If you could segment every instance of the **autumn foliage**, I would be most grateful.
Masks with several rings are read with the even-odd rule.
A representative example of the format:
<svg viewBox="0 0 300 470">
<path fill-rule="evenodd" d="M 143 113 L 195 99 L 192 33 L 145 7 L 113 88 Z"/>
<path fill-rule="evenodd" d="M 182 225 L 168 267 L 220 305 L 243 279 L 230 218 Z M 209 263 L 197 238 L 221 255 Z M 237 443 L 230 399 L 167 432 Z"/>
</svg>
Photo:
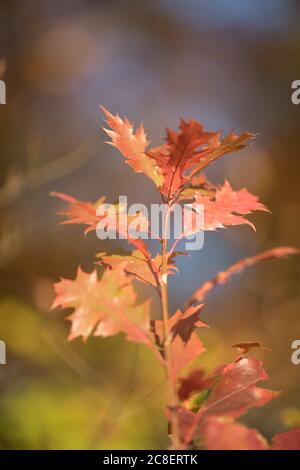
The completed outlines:
<svg viewBox="0 0 300 470">
<path fill-rule="evenodd" d="M 276 435 L 271 444 L 255 429 L 250 429 L 236 421 L 253 407 L 261 407 L 280 394 L 260 386 L 268 377 L 261 362 L 248 355 L 253 347 L 261 347 L 258 342 L 235 345 L 239 353 L 236 361 L 221 366 L 209 373 L 192 365 L 204 349 L 198 333 L 208 326 L 200 319 L 207 294 L 217 285 L 227 282 L 231 276 L 258 262 L 274 258 L 281 258 L 297 253 L 297 249 L 286 247 L 275 248 L 253 257 L 242 260 L 199 287 L 186 303 L 186 308 L 171 314 L 168 307 L 168 277 L 177 271 L 175 245 L 169 246 L 169 241 L 164 237 L 160 238 L 161 252 L 153 256 L 144 240 L 131 238 L 122 224 L 118 222 L 117 231 L 126 236 L 133 247 L 133 252 L 123 255 L 101 253 L 97 255 L 96 267 L 92 273 L 85 273 L 79 266 L 75 280 L 61 279 L 55 286 L 56 296 L 53 307 L 72 308 L 72 313 L 68 318 L 71 322 L 70 340 L 80 336 L 86 339 L 91 335 L 106 337 L 122 333 L 127 340 L 142 343 L 151 350 L 165 371 L 169 397 L 165 412 L 169 425 L 172 448 L 185 449 L 193 448 L 214 450 L 219 449 L 249 450 L 282 449 L 300 449 L 300 428 Z M 204 205 L 204 229 L 209 231 L 231 226 L 246 224 L 255 229 L 254 224 L 246 217 L 254 211 L 269 211 L 262 203 L 245 189 L 234 190 L 226 179 L 223 186 L 216 186 L 205 178 L 203 170 L 225 155 L 243 148 L 254 138 L 248 131 L 238 135 L 232 132 L 222 139 L 220 132 L 207 132 L 201 124 L 193 120 L 181 120 L 178 131 L 167 129 L 165 143 L 155 148 L 150 148 L 143 126 L 135 130 L 127 118 L 122 119 L 103 108 L 107 122 L 105 130 L 110 139 L 109 143 L 118 149 L 127 163 L 135 172 L 144 174 L 152 181 L 168 208 L 167 219 L 175 204 L 185 201 Z M 85 225 L 85 233 L 95 230 L 102 217 L 97 215 L 97 207 L 105 202 L 104 196 L 94 203 L 84 202 L 60 193 L 52 193 L 69 204 L 63 212 L 64 223 Z M 161 302 L 161 320 L 152 320 L 150 314 L 151 299 L 138 302 L 133 280 L 150 285 L 158 294 Z M 116 207 L 117 212 L 122 213 L 122 207 Z M 100 264 L 102 274 L 97 273 Z"/>
</svg>

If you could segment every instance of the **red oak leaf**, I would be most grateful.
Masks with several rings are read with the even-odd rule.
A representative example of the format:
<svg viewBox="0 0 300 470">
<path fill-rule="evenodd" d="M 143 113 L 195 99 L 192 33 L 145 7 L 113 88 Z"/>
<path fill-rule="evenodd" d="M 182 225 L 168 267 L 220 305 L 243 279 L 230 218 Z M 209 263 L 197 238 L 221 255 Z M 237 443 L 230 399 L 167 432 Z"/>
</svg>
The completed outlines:
<svg viewBox="0 0 300 470">
<path fill-rule="evenodd" d="M 135 250 L 131 254 L 119 255 L 117 254 L 109 255 L 105 253 L 100 253 L 96 256 L 101 260 L 97 264 L 108 265 L 106 266 L 115 267 L 122 263 L 124 267 L 125 271 L 133 275 L 139 280 L 155 287 L 159 287 L 159 279 L 162 262 L 162 258 L 159 254 L 155 256 L 150 265 L 149 261 L 141 251 Z M 174 259 L 169 257 L 168 271 L 168 275 L 171 275 L 178 271 L 174 263 Z M 155 271 L 153 271 L 153 267 L 156 267 Z"/>
<path fill-rule="evenodd" d="M 207 326 L 204 322 L 199 319 L 199 315 L 204 306 L 204 304 L 190 307 L 182 313 L 179 309 L 169 320 L 169 339 L 171 342 L 172 353 L 171 357 L 172 375 L 172 381 L 176 382 L 180 373 L 192 363 L 205 349 L 200 339 L 194 330 L 197 328 Z M 163 323 L 160 319 L 153 322 L 153 332 L 155 339 L 159 346 L 162 346 L 163 342 Z"/>
<path fill-rule="evenodd" d="M 172 343 L 172 378 L 175 384 L 179 376 L 182 372 L 185 369 L 201 354 L 205 351 L 205 349 L 200 339 L 194 331 L 190 336 L 188 341 L 184 342 L 180 336 L 175 337 Z"/>
<path fill-rule="evenodd" d="M 267 442 L 263 436 L 255 429 L 250 429 L 239 423 L 232 422 L 225 418 L 208 418 L 206 421 L 202 431 L 202 437 L 204 446 L 206 450 L 267 450 L 269 447 Z"/>
<path fill-rule="evenodd" d="M 235 362 L 239 361 L 242 358 L 250 351 L 254 348 L 258 348 L 263 350 L 265 351 L 272 352 L 272 349 L 269 348 L 264 346 L 259 342 L 255 341 L 246 341 L 248 342 L 239 343 L 232 346 L 232 347 L 237 349 L 238 355 L 238 356 L 235 360 Z"/>
<path fill-rule="evenodd" d="M 239 361 L 228 365 L 224 367 L 209 397 L 201 411 L 202 416 L 215 415 L 226 415 L 232 417 L 238 417 L 247 412 L 249 408 L 263 406 L 269 401 L 278 395 L 279 393 L 255 386 L 258 382 L 267 380 L 268 376 L 262 366 L 262 362 L 252 358 L 243 358 Z"/>
<path fill-rule="evenodd" d="M 193 440 L 201 435 L 206 419 L 210 417 L 225 417 L 233 419 L 245 414 L 251 407 L 262 407 L 272 399 L 278 396 L 279 392 L 270 391 L 256 386 L 258 382 L 266 380 L 268 377 L 263 367 L 261 362 L 253 358 L 242 358 L 240 361 L 232 363 L 217 370 L 218 377 L 207 399 L 202 405 L 197 413 L 192 417 L 191 413 L 181 412 L 181 421 L 187 421 L 184 425 L 185 432 L 184 439 L 185 445 L 189 445 Z"/>
<path fill-rule="evenodd" d="M 183 312 L 179 310 L 171 317 L 169 321 L 170 329 L 170 333 L 173 339 L 180 337 L 183 342 L 186 343 L 188 342 L 195 329 L 201 327 L 207 327 L 207 324 L 200 320 L 199 316 L 204 307 L 204 303 L 200 305 L 192 306 L 188 308 Z"/>
<path fill-rule="evenodd" d="M 73 308 L 74 312 L 68 318 L 72 323 L 71 332 L 69 338 L 71 340 L 81 335 L 85 339 L 92 334 L 94 335 L 109 336 L 122 332 L 126 335 L 128 340 L 145 343 L 149 345 L 151 343 L 148 336 L 149 328 L 149 310 L 150 302 L 148 301 L 138 305 L 136 303 L 136 294 L 132 285 L 130 276 L 126 275 L 122 266 L 119 266 L 115 269 L 109 269 L 104 272 L 100 280 L 98 280 L 97 272 L 87 273 L 78 268 L 77 276 L 75 280 L 69 280 L 63 279 L 59 282 L 55 284 L 56 298 L 53 304 L 53 308 L 60 306 L 64 308 Z"/>
<path fill-rule="evenodd" d="M 274 450 L 300 450 L 300 428 L 296 428 L 289 431 L 281 433 L 279 433 L 273 437 L 273 439 L 271 449 Z"/>
<path fill-rule="evenodd" d="M 59 214 L 67 217 L 67 219 L 60 223 L 65 224 L 80 224 L 89 225 L 89 227 L 85 233 L 96 229 L 98 224 L 101 222 L 101 227 L 115 229 L 124 238 L 131 239 L 130 230 L 134 222 L 134 228 L 137 230 L 143 226 L 147 231 L 149 223 L 147 218 L 142 214 L 137 212 L 137 213 L 130 215 L 126 212 L 126 208 L 120 204 L 104 204 L 105 198 L 100 198 L 96 203 L 82 202 L 72 197 L 62 193 L 52 192 L 51 195 L 68 202 L 69 206 L 67 210 L 59 212 Z"/>
<path fill-rule="evenodd" d="M 198 205 L 203 205 L 204 211 L 204 230 L 214 230 L 228 226 L 247 224 L 251 226 L 255 231 L 255 226 L 248 220 L 244 216 L 256 210 L 265 211 L 269 211 L 263 204 L 259 202 L 257 197 L 248 192 L 245 188 L 238 191 L 233 190 L 228 181 L 225 181 L 225 184 L 221 188 L 217 189 L 214 196 L 206 196 L 199 193 L 195 196 L 195 202 L 192 206 L 196 209 Z"/>
<path fill-rule="evenodd" d="M 120 119 L 119 114 L 115 116 L 102 107 L 105 116 L 110 129 L 104 129 L 111 139 L 109 143 L 117 148 L 126 159 L 127 163 L 137 172 L 146 174 L 156 185 L 160 189 L 161 193 L 169 198 L 179 191 L 187 183 L 192 183 L 193 178 L 208 165 L 223 155 L 240 149 L 246 146 L 253 135 L 247 132 L 237 135 L 232 132 L 220 141 L 220 132 L 206 132 L 200 123 L 194 120 L 185 121 L 181 119 L 178 132 L 168 129 L 166 133 L 166 144 L 147 150 L 148 142 L 142 125 L 134 132 L 132 124 L 126 119 Z"/>
<path fill-rule="evenodd" d="M 160 189 L 165 196 L 170 197 L 182 187 L 191 177 L 184 174 L 189 170 L 190 172 L 210 153 L 217 148 L 215 140 L 218 134 L 213 132 L 204 132 L 203 126 L 198 122 L 193 120 L 187 121 L 181 120 L 179 125 L 180 129 L 178 133 L 167 128 L 166 137 L 166 144 L 150 150 L 149 154 L 159 166 L 164 176 L 164 182 Z"/>
<path fill-rule="evenodd" d="M 183 229 L 175 243 L 179 240 L 199 232 L 203 230 L 210 231 L 230 226 L 246 224 L 251 226 L 255 231 L 255 226 L 248 220 L 244 216 L 256 210 L 268 211 L 266 207 L 258 201 L 257 197 L 254 196 L 245 189 L 234 192 L 227 180 L 223 187 L 212 190 L 191 187 L 183 190 L 179 197 L 180 202 L 189 198 L 195 201 L 183 206 Z"/>
<path fill-rule="evenodd" d="M 239 135 L 232 131 L 226 136 L 220 140 L 220 132 L 218 132 L 216 136 L 213 140 L 212 145 L 215 149 L 214 151 L 209 153 L 204 157 L 196 168 L 193 172 L 192 176 L 194 176 L 216 160 L 226 154 L 243 149 L 248 145 L 255 136 L 255 135 L 249 132 L 243 132 Z"/>
<path fill-rule="evenodd" d="M 59 212 L 59 216 L 60 215 L 67 217 L 64 221 L 60 222 L 60 224 L 79 224 L 88 225 L 88 227 L 85 231 L 87 234 L 89 231 L 96 230 L 97 223 L 100 221 L 100 217 L 96 213 L 98 205 L 103 204 L 105 200 L 105 197 L 100 198 L 95 204 L 88 202 L 83 202 L 63 193 L 55 192 L 51 192 L 50 194 L 69 203 L 68 209 Z"/>
<path fill-rule="evenodd" d="M 102 222 L 103 228 L 112 227 L 125 239 L 139 250 L 151 265 L 153 272 L 155 272 L 155 265 L 152 266 L 152 257 L 144 241 L 139 238 L 133 238 L 128 231 L 128 228 L 132 222 L 138 218 L 139 222 L 148 228 L 148 220 L 141 214 L 128 215 L 124 212 L 124 208 L 117 204 L 110 206 L 116 210 L 105 211 L 104 198 L 100 198 L 96 203 L 82 202 L 66 194 L 56 192 L 52 192 L 51 195 L 68 202 L 70 206 L 65 210 L 59 213 L 67 218 L 60 224 L 79 224 L 88 225 L 88 228 L 84 231 L 85 234 L 96 229 L 100 221 Z M 103 205 L 103 215 L 97 215 L 98 210 Z"/>
<path fill-rule="evenodd" d="M 144 173 L 158 186 L 162 185 L 163 177 L 158 166 L 155 161 L 146 154 L 146 148 L 149 144 L 142 124 L 135 132 L 132 125 L 126 117 L 123 121 L 118 115 L 115 116 L 102 106 L 101 108 L 105 115 L 107 123 L 110 126 L 111 130 L 103 128 L 105 131 L 112 140 L 109 143 L 120 151 L 125 158 L 127 163 L 138 173 Z"/>
<path fill-rule="evenodd" d="M 179 191 L 186 183 L 192 182 L 192 178 L 211 163 L 220 157 L 226 154 L 240 149 L 246 146 L 249 141 L 253 136 L 249 133 L 244 133 L 238 136 L 232 132 L 220 142 L 220 132 L 205 132 L 202 125 L 195 120 L 186 121 L 180 120 L 180 131 L 177 132 L 167 129 L 166 144 L 150 150 L 149 154 L 158 164 L 164 175 L 164 183 L 160 189 L 163 194 L 169 198 L 175 193 Z"/>
</svg>

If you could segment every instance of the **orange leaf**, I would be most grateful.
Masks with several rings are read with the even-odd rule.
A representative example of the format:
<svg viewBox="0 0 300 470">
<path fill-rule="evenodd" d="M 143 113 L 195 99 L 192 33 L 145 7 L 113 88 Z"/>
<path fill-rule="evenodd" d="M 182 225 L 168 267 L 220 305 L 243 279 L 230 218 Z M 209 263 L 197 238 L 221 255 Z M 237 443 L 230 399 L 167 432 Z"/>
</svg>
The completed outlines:
<svg viewBox="0 0 300 470">
<path fill-rule="evenodd" d="M 235 423 L 222 418 L 209 418 L 205 423 L 202 433 L 204 446 L 206 450 L 268 450 L 269 448 L 268 444 L 264 437 L 255 429 L 250 429 L 239 423 Z"/>
<path fill-rule="evenodd" d="M 266 351 L 272 352 L 273 351 L 269 348 L 264 346 L 259 342 L 255 342 L 249 341 L 247 342 L 239 343 L 232 346 L 232 347 L 237 349 L 238 353 L 238 356 L 235 362 L 239 361 L 241 358 L 251 350 L 254 348 L 258 348 L 262 349 Z"/>
<path fill-rule="evenodd" d="M 146 134 L 142 125 L 135 132 L 132 125 L 126 117 L 123 121 L 119 115 L 113 115 L 108 110 L 103 107 L 101 108 L 105 115 L 107 123 L 111 129 L 104 128 L 105 131 L 111 139 L 110 144 L 118 149 L 125 158 L 127 163 L 138 173 L 144 173 L 158 186 L 162 185 L 163 178 L 159 168 L 154 160 L 149 157 L 145 152 L 145 150 L 149 143 L 146 138 Z"/>
<path fill-rule="evenodd" d="M 215 384 L 212 388 L 210 394 L 197 413 L 193 413 L 180 407 L 180 419 L 184 428 L 184 444 L 188 445 L 203 432 L 203 428 L 207 418 L 214 417 L 227 417 L 227 419 L 233 419 L 245 414 L 251 407 L 261 407 L 277 396 L 280 393 L 255 386 L 258 382 L 267 380 L 268 377 L 263 367 L 261 362 L 253 358 L 242 358 L 240 361 L 229 364 L 217 370 L 215 376 Z"/>
<path fill-rule="evenodd" d="M 76 199 L 71 196 L 58 192 L 51 192 L 50 195 L 56 197 L 69 203 L 68 209 L 59 212 L 59 216 L 60 215 L 67 217 L 67 219 L 59 223 L 64 224 L 81 224 L 90 226 L 85 230 L 85 233 L 96 229 L 97 223 L 100 221 L 101 217 L 97 216 L 96 212 L 98 205 L 102 204 L 105 200 L 105 197 L 100 198 L 98 202 L 94 204 L 89 202 L 83 202 Z"/>
<path fill-rule="evenodd" d="M 195 331 L 196 328 L 203 327 L 208 327 L 205 323 L 199 319 L 199 315 L 204 306 L 204 304 L 190 307 L 182 313 L 179 309 L 169 320 L 169 336 L 168 340 L 171 341 L 172 355 L 171 368 L 172 366 L 172 379 L 175 384 L 179 375 L 179 374 L 195 360 L 199 355 L 205 351 L 202 343 Z M 156 342 L 161 347 L 163 343 L 163 328 L 161 319 L 153 322 L 153 332 Z"/>
<path fill-rule="evenodd" d="M 257 197 L 248 192 L 245 188 L 238 191 L 234 191 L 228 181 L 226 180 L 224 185 L 220 188 L 218 188 L 213 196 L 208 196 L 197 193 L 194 199 L 195 201 L 194 205 L 196 208 L 199 203 L 204 206 L 204 229 L 209 231 L 228 226 L 247 224 L 251 226 L 255 230 L 254 225 L 243 216 L 247 215 L 256 210 L 265 211 L 269 211 L 263 204 L 259 202 Z"/>
<path fill-rule="evenodd" d="M 147 150 L 148 142 L 142 125 L 135 131 L 127 118 L 121 119 L 119 115 L 114 115 L 101 106 L 110 129 L 104 129 L 111 139 L 109 143 L 118 149 L 125 158 L 127 163 L 137 172 L 146 174 L 167 198 L 171 198 L 182 189 L 187 182 L 193 184 L 193 178 L 201 171 L 215 160 L 228 153 L 239 150 L 248 144 L 253 135 L 247 132 L 237 135 L 232 132 L 220 141 L 220 132 L 212 132 L 204 131 L 203 125 L 194 120 L 185 121 L 181 118 L 178 132 L 168 129 L 166 133 L 166 144 Z"/>
<path fill-rule="evenodd" d="M 289 431 L 281 433 L 279 433 L 273 437 L 272 450 L 300 450 L 300 428 L 296 428 Z"/>
<path fill-rule="evenodd" d="M 89 274 L 78 268 L 77 276 L 75 280 L 71 280 L 61 279 L 61 281 L 55 284 L 56 297 L 53 304 L 53 308 L 60 306 L 64 308 L 73 308 L 74 312 L 68 318 L 72 323 L 71 332 L 69 338 L 71 340 L 81 335 L 85 339 L 92 334 L 96 336 L 110 336 L 122 332 L 126 334 L 128 340 L 150 344 L 149 335 L 149 308 L 150 304 L 148 300 L 142 304 L 136 305 L 136 294 L 133 288 L 130 276 L 125 274 L 123 266 L 119 266 L 114 269 L 107 269 L 99 281 L 96 270 Z"/>
</svg>

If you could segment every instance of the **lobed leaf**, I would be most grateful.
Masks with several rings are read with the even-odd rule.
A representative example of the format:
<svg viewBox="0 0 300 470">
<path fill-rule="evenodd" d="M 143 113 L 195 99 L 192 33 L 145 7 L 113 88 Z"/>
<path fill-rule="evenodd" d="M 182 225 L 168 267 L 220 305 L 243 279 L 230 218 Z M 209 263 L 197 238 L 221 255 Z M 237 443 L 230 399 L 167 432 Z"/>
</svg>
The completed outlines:
<svg viewBox="0 0 300 470">
<path fill-rule="evenodd" d="M 201 411 L 201 415 L 205 417 L 215 415 L 229 416 L 233 418 L 238 417 L 246 413 L 251 407 L 261 407 L 280 393 L 264 389 L 256 386 L 257 383 L 269 379 L 262 365 L 262 362 L 252 358 L 243 358 L 239 361 L 228 365 L 224 367 L 207 401 Z"/>
<path fill-rule="evenodd" d="M 125 334 L 128 340 L 143 343 L 150 345 L 149 332 L 149 314 L 150 300 L 140 304 L 136 304 L 136 294 L 132 285 L 131 278 L 124 271 L 124 266 L 120 265 L 114 269 L 107 269 L 99 281 L 96 270 L 91 273 L 85 273 L 80 267 L 74 280 L 61 279 L 55 286 L 56 297 L 52 307 L 74 308 L 74 312 L 67 318 L 73 323 L 69 337 L 70 341 L 81 335 L 85 340 L 92 334 L 96 336 L 111 336 L 121 332 Z"/>
<path fill-rule="evenodd" d="M 198 192 L 194 198 L 195 203 L 193 205 L 196 209 L 198 205 L 203 205 L 204 211 L 204 230 L 210 231 L 229 226 L 248 224 L 255 230 L 255 226 L 247 219 L 244 216 L 256 210 L 263 211 L 269 211 L 263 204 L 259 202 L 257 197 L 248 192 L 245 188 L 235 192 L 228 181 L 226 180 L 224 185 L 216 190 L 215 194 L 208 196 Z"/>
<path fill-rule="evenodd" d="M 140 126 L 135 133 L 132 125 L 126 117 L 123 121 L 119 115 L 113 115 L 108 110 L 103 107 L 101 108 L 105 115 L 107 123 L 111 129 L 104 128 L 105 131 L 111 139 L 110 144 L 118 149 L 125 158 L 127 164 L 131 166 L 137 173 L 144 173 L 158 186 L 162 185 L 163 177 L 158 166 L 155 161 L 148 156 L 145 151 L 149 143 L 147 140 L 143 125 Z"/>
<path fill-rule="evenodd" d="M 105 198 L 100 198 L 96 203 L 82 202 L 66 194 L 56 192 L 52 192 L 51 195 L 68 202 L 70 206 L 65 210 L 58 213 L 66 217 L 66 219 L 60 224 L 79 224 L 88 225 L 88 227 L 84 233 L 86 234 L 91 231 L 96 230 L 98 224 L 101 220 L 105 219 L 104 227 L 115 226 L 116 232 L 137 248 L 148 261 L 154 274 L 157 278 L 158 283 L 158 274 L 155 265 L 152 265 L 152 257 L 143 239 L 132 238 L 128 232 L 127 228 L 127 224 L 124 224 L 124 219 L 122 216 L 124 208 L 117 204 L 114 205 L 117 218 L 115 225 L 114 223 L 114 212 L 107 213 L 103 216 L 97 216 L 97 210 L 103 203 L 104 205 Z M 127 221 L 128 225 L 134 220 L 138 218 L 141 223 L 148 225 L 148 221 L 140 214 L 128 216 Z"/>
<path fill-rule="evenodd" d="M 267 442 L 263 436 L 255 429 L 250 429 L 242 424 L 234 422 L 222 417 L 214 418 L 216 417 L 207 419 L 203 428 L 202 435 L 203 443 L 206 450 L 267 450 L 269 447 Z"/>
<path fill-rule="evenodd" d="M 184 407 L 179 407 L 177 411 L 184 430 L 184 443 L 187 447 L 196 438 L 202 435 L 205 424 L 208 418 L 225 417 L 232 420 L 244 414 L 250 409 L 254 407 L 262 407 L 272 399 L 278 396 L 279 392 L 271 391 L 263 388 L 257 387 L 257 383 L 261 381 L 267 380 L 268 377 L 263 367 L 261 362 L 253 358 L 243 358 L 236 362 L 232 363 L 217 369 L 213 375 L 215 377 L 214 384 L 211 388 L 207 400 L 203 403 L 198 412 L 194 413 Z"/>
<path fill-rule="evenodd" d="M 205 305 L 198 305 L 189 308 L 183 312 L 179 310 L 169 319 L 169 337 L 167 340 L 171 342 L 172 353 L 171 360 L 172 381 L 175 384 L 183 370 L 189 366 L 197 357 L 205 351 L 202 343 L 195 330 L 200 327 L 208 327 L 205 323 L 199 319 L 199 315 Z M 163 342 L 163 323 L 160 319 L 153 322 L 153 334 L 157 344 L 162 348 Z"/>
<path fill-rule="evenodd" d="M 193 179 L 197 178 L 197 174 L 213 162 L 225 154 L 242 149 L 248 144 L 253 135 L 247 132 L 237 135 L 232 132 L 220 141 L 220 132 L 211 132 L 205 131 L 203 125 L 194 120 L 185 121 L 181 118 L 178 132 L 167 128 L 166 135 L 166 144 L 147 150 L 148 142 L 142 125 L 135 131 L 127 118 L 121 119 L 119 115 L 114 115 L 101 106 L 110 129 L 103 128 L 111 139 L 109 143 L 118 149 L 125 158 L 127 163 L 137 172 L 146 174 L 155 184 L 163 195 L 170 199 L 181 190 L 187 184 L 193 184 Z"/>
<path fill-rule="evenodd" d="M 239 343 L 232 346 L 232 347 L 237 349 L 238 355 L 238 356 L 235 361 L 236 362 L 238 361 L 254 348 L 258 348 L 267 351 L 271 352 L 272 351 L 270 348 L 263 346 L 260 342 L 254 341 L 246 341 L 248 342 Z"/>
<path fill-rule="evenodd" d="M 185 184 L 192 183 L 192 178 L 214 161 L 225 154 L 238 150 L 246 146 L 249 141 L 253 136 L 249 133 L 244 133 L 238 136 L 232 132 L 220 142 L 220 132 L 205 132 L 203 126 L 198 122 L 193 120 L 185 121 L 181 119 L 179 127 L 179 133 L 167 128 L 166 144 L 149 151 L 149 155 L 157 162 L 164 176 L 164 182 L 160 189 L 162 193 L 169 198 L 182 189 Z"/>
<path fill-rule="evenodd" d="M 81 224 L 89 226 L 85 231 L 87 234 L 89 231 L 96 230 L 97 225 L 101 218 L 96 214 L 97 209 L 98 205 L 104 203 L 105 197 L 100 198 L 96 203 L 84 202 L 80 201 L 73 197 L 59 192 L 51 192 L 50 195 L 56 197 L 64 201 L 68 202 L 69 205 L 67 209 L 58 213 L 67 218 L 59 224 Z"/>
<path fill-rule="evenodd" d="M 104 253 L 100 253 L 96 256 L 101 260 L 96 264 L 101 264 L 113 267 L 123 264 L 125 270 L 136 277 L 136 278 L 145 283 L 155 287 L 160 287 L 159 279 L 162 262 L 162 258 L 159 254 L 151 258 L 151 263 L 150 265 L 149 260 L 141 251 L 135 250 L 131 254 L 119 255 L 115 254 L 111 255 Z M 170 258 L 168 265 L 168 275 L 174 274 L 177 270 L 173 258 Z M 159 276 L 154 276 L 156 272 Z M 155 267 L 155 271 L 153 271 L 153 267 Z"/>
</svg>

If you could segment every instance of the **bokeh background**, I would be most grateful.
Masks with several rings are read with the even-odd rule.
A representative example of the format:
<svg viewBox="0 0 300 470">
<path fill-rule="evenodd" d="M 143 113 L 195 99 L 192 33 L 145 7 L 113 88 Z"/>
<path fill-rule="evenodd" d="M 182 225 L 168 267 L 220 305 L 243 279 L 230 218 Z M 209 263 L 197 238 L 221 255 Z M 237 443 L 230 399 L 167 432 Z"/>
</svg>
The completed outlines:
<svg viewBox="0 0 300 470">
<path fill-rule="evenodd" d="M 114 449 L 161 448 L 167 445 L 166 426 L 162 410 L 164 399 L 163 377 L 152 357 L 143 347 L 126 343 L 122 337 L 67 342 L 68 325 L 63 312 L 49 310 L 53 297 L 53 282 L 61 276 L 74 277 L 78 263 L 89 271 L 93 266 L 95 252 L 124 249 L 120 243 L 100 242 L 91 233 L 84 241 L 81 228 L 72 226 L 58 227 L 56 213 L 62 205 L 48 195 L 51 190 L 63 191 L 84 200 L 95 200 L 103 194 L 113 203 L 120 195 L 128 194 L 129 202 L 157 202 L 157 196 L 145 176 L 134 174 L 114 149 L 104 144 L 104 135 L 100 128 L 102 117 L 97 105 L 102 104 L 137 123 L 142 120 L 153 145 L 162 142 L 164 126 L 176 127 L 180 116 L 201 120 L 211 130 L 248 130 L 258 133 L 255 145 L 235 155 L 226 157 L 208 170 L 210 178 L 221 184 L 226 176 L 236 188 L 246 187 L 260 197 L 272 211 L 272 215 L 262 214 L 253 217 L 258 229 L 257 235 L 245 226 L 207 235 L 204 249 L 180 261 L 181 274 L 172 279 L 170 293 L 172 310 L 184 304 L 186 299 L 201 283 L 240 258 L 277 245 L 299 246 L 300 106 L 291 104 L 291 82 L 300 78 L 300 3 L 296 0 L 135 0 L 42 0 L 11 0 L 0 5 L 0 57 L 7 65 L 2 72 L 7 88 L 7 104 L 0 107 L 1 171 L 0 191 L 1 229 L 0 252 L 0 338 L 7 343 L 7 365 L 0 367 L 0 449 Z M 274 349 L 272 353 L 256 353 L 263 360 L 270 377 L 269 386 L 284 393 L 265 408 L 250 412 L 243 420 L 267 436 L 300 424 L 300 367 L 291 363 L 291 342 L 300 337 L 299 261 L 293 260 L 271 261 L 250 270 L 210 296 L 203 316 L 212 328 L 201 335 L 207 348 L 200 361 L 209 369 L 234 357 L 232 343 L 255 339 Z"/>
</svg>

